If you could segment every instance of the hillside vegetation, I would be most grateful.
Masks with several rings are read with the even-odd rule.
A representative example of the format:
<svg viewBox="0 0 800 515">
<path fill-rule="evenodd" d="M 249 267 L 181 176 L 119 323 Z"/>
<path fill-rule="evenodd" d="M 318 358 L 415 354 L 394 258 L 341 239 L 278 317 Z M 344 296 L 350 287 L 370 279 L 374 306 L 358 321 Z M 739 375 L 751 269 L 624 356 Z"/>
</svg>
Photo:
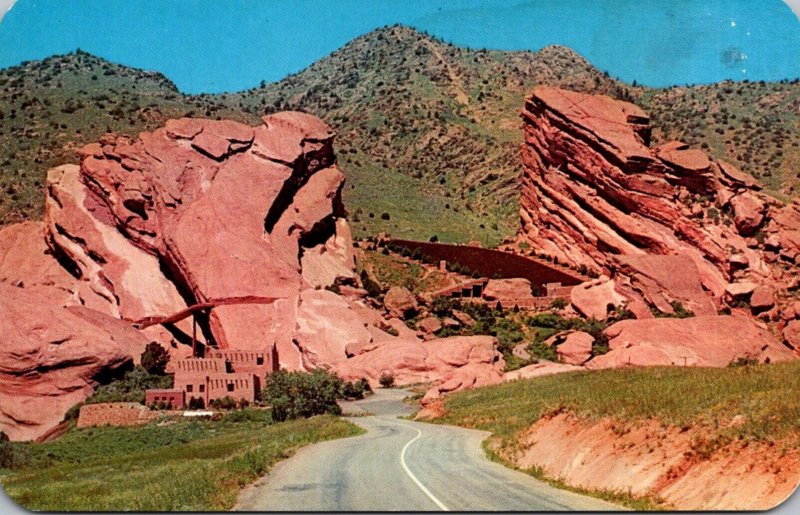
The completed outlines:
<svg viewBox="0 0 800 515">
<path fill-rule="evenodd" d="M 544 415 L 559 411 L 568 411 L 588 419 L 611 417 L 623 422 L 635 422 L 650 419 L 681 428 L 699 426 L 708 429 L 708 439 L 720 443 L 734 439 L 777 442 L 800 447 L 800 401 L 796 394 L 796 379 L 800 373 L 800 361 L 779 364 L 734 366 L 719 369 L 675 367 L 629 368 L 559 374 L 545 377 L 518 381 L 456 393 L 447 397 L 445 403 L 446 415 L 436 421 L 490 431 L 506 445 L 514 445 L 516 435 L 527 428 Z M 738 415 L 742 423 L 730 424 Z"/>
<path fill-rule="evenodd" d="M 527 93 L 535 84 L 550 84 L 586 92 L 601 93 L 638 102 L 653 114 L 656 141 L 677 137 L 695 145 L 706 144 L 712 154 L 726 158 L 764 181 L 776 196 L 791 197 L 800 181 L 800 133 L 798 129 L 800 86 L 796 83 L 726 83 L 704 86 L 652 89 L 626 85 L 606 76 L 569 48 L 548 47 L 536 53 L 461 49 L 406 27 L 385 27 L 360 37 L 301 72 L 276 83 L 264 83 L 248 91 L 216 95 L 183 95 L 162 75 L 119 66 L 80 51 L 0 70 L 0 224 L 41 217 L 43 180 L 48 167 L 76 160 L 74 149 L 111 131 L 132 134 L 160 126 L 166 119 L 179 116 L 230 118 L 255 124 L 263 114 L 288 109 L 304 110 L 322 117 L 338 131 L 337 154 L 349 181 L 343 194 L 357 237 L 385 231 L 399 237 L 464 242 L 475 239 L 492 246 L 516 231 L 517 218 L 518 147 L 522 139 L 518 114 Z"/>
</svg>

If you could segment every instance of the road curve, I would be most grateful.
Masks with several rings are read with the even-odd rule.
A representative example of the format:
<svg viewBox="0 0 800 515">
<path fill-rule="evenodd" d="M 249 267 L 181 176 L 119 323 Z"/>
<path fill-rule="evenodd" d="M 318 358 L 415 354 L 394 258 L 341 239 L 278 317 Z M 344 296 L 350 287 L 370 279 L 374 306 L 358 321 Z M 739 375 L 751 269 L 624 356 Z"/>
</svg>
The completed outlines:
<svg viewBox="0 0 800 515">
<path fill-rule="evenodd" d="M 593 511 L 620 510 L 619 506 L 559 489 L 488 460 L 480 444 L 489 433 L 448 426 L 419 423 L 396 418 L 412 410 L 401 401 L 408 393 L 401 390 L 379 390 L 374 396 L 347 407 L 348 411 L 365 411 L 371 415 L 351 419 L 368 432 L 364 435 L 321 443 L 300 449 L 293 457 L 280 463 L 265 476 L 242 492 L 234 510 L 251 511 L 423 511 Z"/>
</svg>

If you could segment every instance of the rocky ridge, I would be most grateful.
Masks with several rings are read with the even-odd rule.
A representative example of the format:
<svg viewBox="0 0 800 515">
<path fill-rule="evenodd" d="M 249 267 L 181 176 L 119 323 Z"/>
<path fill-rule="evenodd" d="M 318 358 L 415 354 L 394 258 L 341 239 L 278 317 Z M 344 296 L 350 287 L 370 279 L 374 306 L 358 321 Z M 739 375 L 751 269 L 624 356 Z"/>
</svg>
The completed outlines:
<svg viewBox="0 0 800 515">
<path fill-rule="evenodd" d="M 612 308 L 626 307 L 638 320 L 629 323 L 644 333 L 665 324 L 653 317 L 691 314 L 710 318 L 722 330 L 745 322 L 752 331 L 764 331 L 768 322 L 775 332 L 783 331 L 783 346 L 772 337 L 760 338 L 743 354 L 758 361 L 793 358 L 800 345 L 794 328 L 798 326 L 794 292 L 797 287 L 798 231 L 800 227 L 800 203 L 785 205 L 761 193 L 759 182 L 724 161 L 711 159 L 704 153 L 678 141 L 650 147 L 652 129 L 649 116 L 636 105 L 610 98 L 539 86 L 527 99 L 522 113 L 524 129 L 520 240 L 530 245 L 533 253 L 596 273 L 601 278 L 573 290 L 572 301 L 575 310 L 587 316 L 604 319 Z M 682 364 L 671 359 L 655 358 L 639 364 Z M 719 346 L 713 330 L 706 335 L 707 342 Z M 611 356 L 618 354 L 612 338 Z"/>
</svg>

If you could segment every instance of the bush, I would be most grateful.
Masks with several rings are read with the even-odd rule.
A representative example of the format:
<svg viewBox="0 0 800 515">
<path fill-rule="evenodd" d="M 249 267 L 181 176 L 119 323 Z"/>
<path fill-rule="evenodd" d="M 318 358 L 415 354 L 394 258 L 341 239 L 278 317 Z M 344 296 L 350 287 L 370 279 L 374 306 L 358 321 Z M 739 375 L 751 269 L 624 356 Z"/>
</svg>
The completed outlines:
<svg viewBox="0 0 800 515">
<path fill-rule="evenodd" d="M 363 399 L 366 393 L 371 392 L 371 388 L 368 382 L 363 378 L 353 382 L 348 381 L 343 383 L 340 392 L 340 397 L 346 399 Z"/>
<path fill-rule="evenodd" d="M 216 399 L 209 401 L 209 405 L 211 408 L 223 410 L 229 410 L 233 409 L 237 407 L 237 403 L 234 399 L 229 396 L 226 396 L 219 399 Z"/>
<path fill-rule="evenodd" d="M 342 380 L 325 370 L 316 370 L 312 373 L 294 372 L 280 370 L 268 376 L 262 397 L 271 407 L 272 418 L 276 421 L 283 421 L 296 418 L 305 418 L 328 413 L 336 415 L 341 414 L 341 409 L 336 402 L 342 387 Z"/>
<path fill-rule="evenodd" d="M 550 307 L 555 310 L 560 310 L 566 308 L 568 304 L 567 300 L 563 298 L 557 298 L 552 301 Z"/>
<path fill-rule="evenodd" d="M 205 409 L 205 403 L 203 398 L 197 397 L 193 397 L 189 400 L 188 407 L 189 410 L 200 410 Z"/>
<path fill-rule="evenodd" d="M 433 298 L 430 304 L 430 310 L 436 315 L 440 317 L 452 316 L 453 309 L 458 309 L 459 303 L 451 298 L 444 296 L 438 296 Z"/>
<path fill-rule="evenodd" d="M 151 342 L 146 347 L 141 356 L 141 365 L 144 370 L 153 375 L 164 375 L 166 367 L 170 359 L 167 351 L 159 344 L 155 342 Z"/>
<path fill-rule="evenodd" d="M 394 386 L 395 380 L 394 376 L 390 373 L 383 373 L 379 379 L 379 384 L 384 388 L 390 388 Z"/>
</svg>

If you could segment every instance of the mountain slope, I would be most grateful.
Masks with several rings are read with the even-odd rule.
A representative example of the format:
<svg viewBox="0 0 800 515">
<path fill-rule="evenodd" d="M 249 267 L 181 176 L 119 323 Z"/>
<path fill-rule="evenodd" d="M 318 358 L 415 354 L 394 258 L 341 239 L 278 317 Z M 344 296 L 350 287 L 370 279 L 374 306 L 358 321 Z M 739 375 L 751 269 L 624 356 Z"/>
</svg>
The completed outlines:
<svg viewBox="0 0 800 515">
<path fill-rule="evenodd" d="M 358 38 L 298 74 L 236 94 L 182 96 L 164 76 L 115 65 L 81 52 L 0 71 L 0 223 L 41 216 L 40 193 L 46 168 L 74 159 L 71 150 L 109 130 L 131 134 L 157 127 L 167 118 L 183 115 L 232 118 L 252 124 L 263 114 L 285 109 L 300 109 L 322 117 L 338 130 L 337 153 L 349 181 L 343 196 L 358 236 L 385 231 L 404 238 L 427 239 L 435 234 L 442 241 L 467 241 L 474 238 L 490 245 L 515 232 L 517 224 L 517 185 L 521 133 L 518 115 L 526 93 L 536 84 L 549 84 L 585 92 L 608 94 L 640 103 L 654 118 L 656 140 L 678 137 L 698 146 L 705 141 L 711 153 L 727 159 L 765 181 L 776 196 L 793 196 L 800 164 L 798 120 L 800 85 L 793 83 L 724 83 L 706 86 L 653 89 L 625 85 L 606 76 L 569 48 L 548 47 L 538 52 L 511 52 L 462 49 L 400 25 L 377 30 Z"/>
</svg>

